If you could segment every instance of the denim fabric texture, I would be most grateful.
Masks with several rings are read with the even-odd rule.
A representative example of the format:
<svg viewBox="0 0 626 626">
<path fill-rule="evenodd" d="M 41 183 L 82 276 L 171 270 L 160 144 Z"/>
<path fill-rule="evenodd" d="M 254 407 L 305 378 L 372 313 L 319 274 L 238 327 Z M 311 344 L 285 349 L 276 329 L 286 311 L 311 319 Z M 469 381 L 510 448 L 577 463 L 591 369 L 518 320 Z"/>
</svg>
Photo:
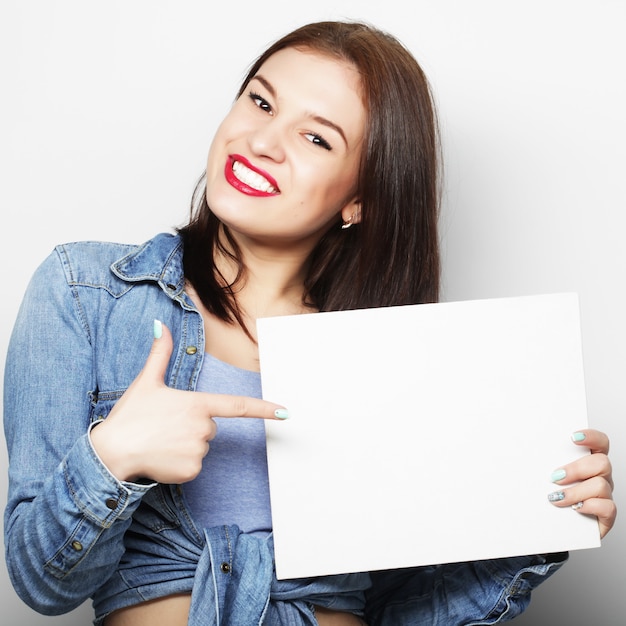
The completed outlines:
<svg viewBox="0 0 626 626">
<path fill-rule="evenodd" d="M 161 234 L 141 246 L 88 242 L 59 245 L 36 271 L 24 297 L 9 345 L 4 384 L 4 426 L 10 458 L 8 502 L 5 511 L 5 550 L 9 575 L 20 598 L 43 614 L 64 614 L 93 596 L 97 625 L 107 613 L 120 607 L 178 592 L 192 592 L 190 626 L 210 625 L 249 626 L 260 624 L 316 625 L 313 604 L 360 613 L 363 608 L 371 626 L 493 624 L 511 619 L 525 609 L 532 589 L 561 566 L 567 555 L 550 558 L 535 556 L 279 582 L 274 577 L 272 540 L 242 534 L 236 526 L 196 529 L 177 486 L 120 482 L 109 472 L 90 445 L 89 430 L 108 413 L 140 371 L 151 347 L 153 319 L 159 319 L 171 329 L 175 346 L 165 379 L 169 387 L 194 391 L 204 352 L 203 320 L 183 289 L 182 244 L 177 235 Z M 409 529 L 389 529 L 388 537 L 398 542 Z"/>
</svg>

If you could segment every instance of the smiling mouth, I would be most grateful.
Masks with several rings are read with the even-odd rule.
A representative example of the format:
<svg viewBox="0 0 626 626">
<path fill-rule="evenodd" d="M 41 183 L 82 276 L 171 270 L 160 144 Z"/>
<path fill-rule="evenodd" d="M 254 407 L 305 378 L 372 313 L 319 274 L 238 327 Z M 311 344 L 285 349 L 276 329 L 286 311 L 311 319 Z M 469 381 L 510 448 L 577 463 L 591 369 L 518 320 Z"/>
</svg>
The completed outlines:
<svg viewBox="0 0 626 626">
<path fill-rule="evenodd" d="M 243 184 L 259 192 L 270 194 L 275 194 L 279 193 L 278 189 L 265 177 L 259 173 L 251 169 L 242 162 L 238 160 L 233 160 L 232 167 L 233 175 Z"/>
</svg>

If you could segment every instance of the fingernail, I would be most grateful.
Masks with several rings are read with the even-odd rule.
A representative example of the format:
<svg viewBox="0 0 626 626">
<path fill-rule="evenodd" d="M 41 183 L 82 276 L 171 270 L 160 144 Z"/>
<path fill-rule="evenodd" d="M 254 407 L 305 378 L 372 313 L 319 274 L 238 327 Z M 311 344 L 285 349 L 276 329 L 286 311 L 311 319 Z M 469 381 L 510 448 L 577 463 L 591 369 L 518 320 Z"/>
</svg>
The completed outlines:
<svg viewBox="0 0 626 626">
<path fill-rule="evenodd" d="M 565 496 L 564 492 L 562 491 L 557 491 L 549 494 L 548 497 L 549 502 L 558 502 L 564 500 Z"/>
<path fill-rule="evenodd" d="M 578 510 L 582 508 L 583 507 L 583 503 L 582 501 L 572 505 L 571 509 L 572 508 L 574 510 Z"/>
<path fill-rule="evenodd" d="M 284 420 L 289 418 L 289 413 L 287 409 L 279 409 L 275 410 L 274 414 L 276 418 Z"/>
<path fill-rule="evenodd" d="M 584 433 L 580 432 L 574 432 L 571 437 L 573 442 L 580 442 L 585 440 L 586 436 Z"/>
<path fill-rule="evenodd" d="M 557 482 L 565 478 L 567 472 L 563 469 L 558 469 L 553 472 L 551 476 L 551 481 L 553 482 Z"/>
<path fill-rule="evenodd" d="M 159 340 L 162 336 L 162 324 L 160 320 L 155 319 L 153 325 L 153 330 L 154 338 Z"/>
</svg>

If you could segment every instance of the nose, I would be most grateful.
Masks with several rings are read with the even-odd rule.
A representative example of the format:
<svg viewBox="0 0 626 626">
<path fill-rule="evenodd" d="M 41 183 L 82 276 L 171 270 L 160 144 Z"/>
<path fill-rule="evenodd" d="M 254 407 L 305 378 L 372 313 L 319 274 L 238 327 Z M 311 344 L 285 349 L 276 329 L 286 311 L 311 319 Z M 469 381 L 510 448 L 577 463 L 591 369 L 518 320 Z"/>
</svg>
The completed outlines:
<svg viewBox="0 0 626 626">
<path fill-rule="evenodd" d="M 250 133 L 248 139 L 248 143 L 252 153 L 259 157 L 264 157 L 277 162 L 282 162 L 285 157 L 285 150 L 286 130 L 277 118 L 271 118 L 262 125 Z"/>
</svg>

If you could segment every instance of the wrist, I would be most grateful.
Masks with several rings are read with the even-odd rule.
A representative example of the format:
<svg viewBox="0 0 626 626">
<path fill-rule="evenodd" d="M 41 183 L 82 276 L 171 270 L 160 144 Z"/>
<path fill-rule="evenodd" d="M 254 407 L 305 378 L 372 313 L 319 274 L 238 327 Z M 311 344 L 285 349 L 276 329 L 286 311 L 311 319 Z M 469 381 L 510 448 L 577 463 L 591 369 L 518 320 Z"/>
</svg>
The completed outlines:
<svg viewBox="0 0 626 626">
<path fill-rule="evenodd" d="M 88 433 L 89 441 L 94 452 L 102 464 L 115 479 L 121 482 L 136 482 L 139 477 L 139 473 L 134 470 L 129 462 L 131 457 L 120 445 L 120 438 L 111 435 L 110 430 L 107 426 L 105 421 L 100 421 L 95 423 Z"/>
</svg>

